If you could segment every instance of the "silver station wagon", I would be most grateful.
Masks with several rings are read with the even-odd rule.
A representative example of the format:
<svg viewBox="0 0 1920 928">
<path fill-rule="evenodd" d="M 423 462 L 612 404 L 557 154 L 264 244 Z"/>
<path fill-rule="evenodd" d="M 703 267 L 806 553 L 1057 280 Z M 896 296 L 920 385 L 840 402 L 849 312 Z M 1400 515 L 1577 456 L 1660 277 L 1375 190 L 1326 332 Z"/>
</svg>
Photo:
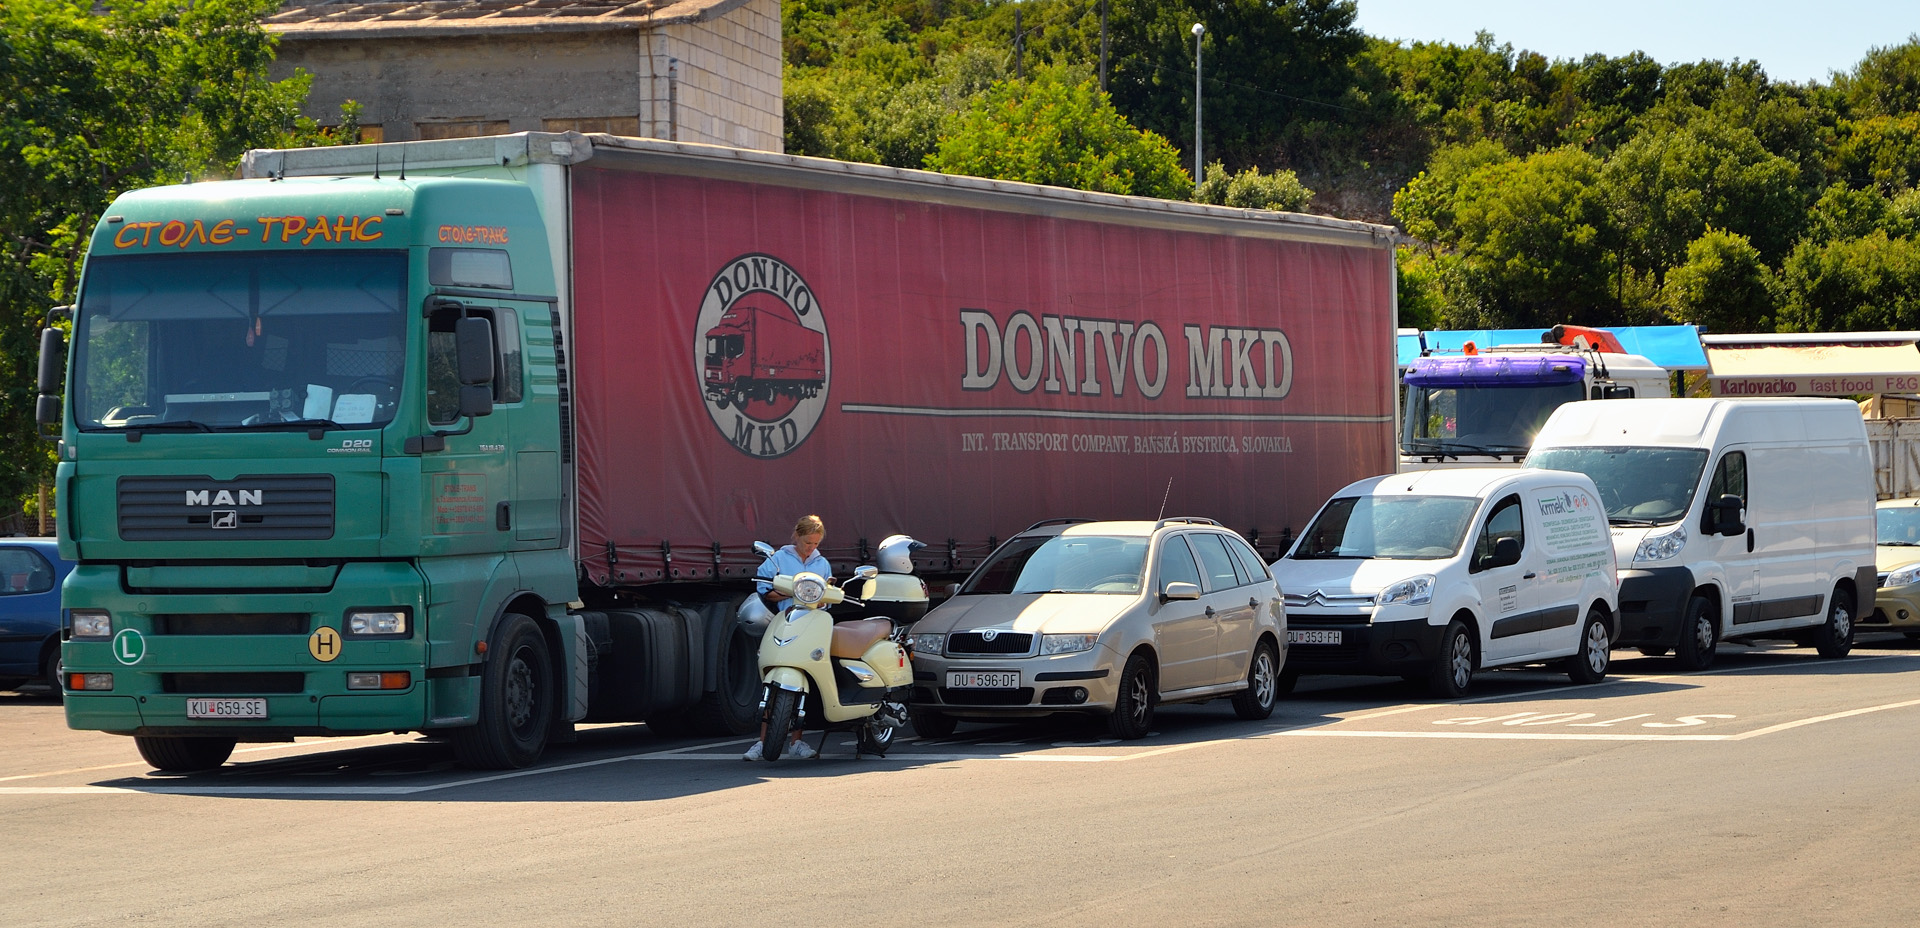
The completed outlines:
<svg viewBox="0 0 1920 928">
<path fill-rule="evenodd" d="M 911 720 L 922 737 L 945 737 L 961 719 L 999 719 L 1071 712 L 1106 716 L 1112 735 L 1129 740 L 1148 734 L 1156 704 L 1228 698 L 1243 719 L 1264 719 L 1272 713 L 1286 648 L 1286 619 L 1280 592 L 1262 560 L 1239 535 L 1208 519 L 1180 518 L 1148 522 L 1089 522 L 1062 520 L 1039 523 L 1001 545 L 950 598 L 914 625 L 910 641 L 915 678 Z"/>
</svg>

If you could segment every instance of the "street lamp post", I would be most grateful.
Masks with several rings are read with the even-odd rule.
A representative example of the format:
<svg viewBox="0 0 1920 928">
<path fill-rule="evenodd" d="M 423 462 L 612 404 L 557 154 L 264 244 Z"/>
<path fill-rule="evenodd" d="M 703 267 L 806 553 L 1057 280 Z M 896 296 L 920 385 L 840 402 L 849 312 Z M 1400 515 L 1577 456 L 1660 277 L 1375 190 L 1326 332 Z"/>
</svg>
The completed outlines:
<svg viewBox="0 0 1920 928">
<path fill-rule="evenodd" d="M 1195 120 L 1194 141 L 1194 181 L 1197 187 L 1203 179 L 1202 124 L 1202 90 L 1201 43 L 1206 30 L 1203 24 L 1195 23 L 1190 30 L 1195 39 L 1195 88 L 1194 111 Z"/>
</svg>

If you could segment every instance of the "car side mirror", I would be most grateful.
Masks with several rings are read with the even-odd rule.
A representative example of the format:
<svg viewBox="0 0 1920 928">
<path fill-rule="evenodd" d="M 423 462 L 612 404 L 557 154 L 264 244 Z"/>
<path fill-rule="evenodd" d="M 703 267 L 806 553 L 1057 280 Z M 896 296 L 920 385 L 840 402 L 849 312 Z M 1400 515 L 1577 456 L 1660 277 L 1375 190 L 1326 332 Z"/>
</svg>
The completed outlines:
<svg viewBox="0 0 1920 928">
<path fill-rule="evenodd" d="M 1189 582 L 1179 581 L 1167 583 L 1163 590 L 1162 595 L 1162 601 L 1189 600 L 1198 600 L 1201 596 L 1201 591 L 1198 585 Z"/>
<path fill-rule="evenodd" d="M 1724 536 L 1734 536 L 1742 534 L 1746 531 L 1742 517 L 1745 501 L 1738 495 L 1727 494 L 1722 496 L 1712 504 L 1715 515 L 1715 527 L 1718 533 Z"/>
<path fill-rule="evenodd" d="M 1490 569 L 1507 566 L 1518 563 L 1522 552 L 1520 540 L 1507 535 L 1496 540 L 1493 551 L 1482 559 L 1479 569 Z"/>
<path fill-rule="evenodd" d="M 961 587 L 960 583 L 948 583 L 945 588 L 945 592 L 946 598 L 951 599 L 959 594 Z"/>
</svg>

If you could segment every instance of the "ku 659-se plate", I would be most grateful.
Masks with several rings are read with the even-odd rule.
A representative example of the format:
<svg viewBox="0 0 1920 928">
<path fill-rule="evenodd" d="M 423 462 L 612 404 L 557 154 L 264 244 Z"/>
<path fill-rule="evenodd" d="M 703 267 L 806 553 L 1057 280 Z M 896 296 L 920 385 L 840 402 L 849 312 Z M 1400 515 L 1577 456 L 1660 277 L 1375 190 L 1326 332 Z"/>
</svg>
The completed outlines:
<svg viewBox="0 0 1920 928">
<path fill-rule="evenodd" d="M 187 717 L 194 719 L 268 719 L 267 699 L 262 698 L 189 698 L 187 702 Z"/>
</svg>

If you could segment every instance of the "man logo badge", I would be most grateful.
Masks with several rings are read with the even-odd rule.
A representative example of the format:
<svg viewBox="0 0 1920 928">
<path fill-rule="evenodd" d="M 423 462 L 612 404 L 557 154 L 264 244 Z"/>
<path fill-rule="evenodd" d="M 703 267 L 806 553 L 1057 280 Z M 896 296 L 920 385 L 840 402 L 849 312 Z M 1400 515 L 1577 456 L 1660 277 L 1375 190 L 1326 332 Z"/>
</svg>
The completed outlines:
<svg viewBox="0 0 1920 928">
<path fill-rule="evenodd" d="M 210 514 L 210 529 L 232 529 L 237 528 L 238 524 L 237 510 L 213 510 Z"/>
</svg>

